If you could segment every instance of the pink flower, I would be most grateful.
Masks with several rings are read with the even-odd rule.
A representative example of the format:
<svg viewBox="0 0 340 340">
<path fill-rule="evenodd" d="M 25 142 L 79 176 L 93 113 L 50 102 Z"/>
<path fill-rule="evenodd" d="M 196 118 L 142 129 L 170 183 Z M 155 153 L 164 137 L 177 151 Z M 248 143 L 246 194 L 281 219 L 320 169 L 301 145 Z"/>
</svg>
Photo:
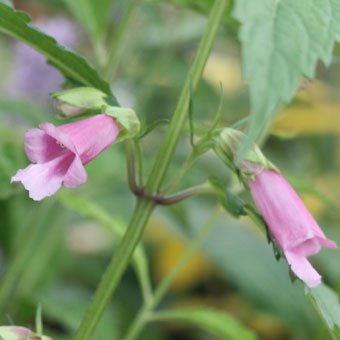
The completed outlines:
<svg viewBox="0 0 340 340">
<path fill-rule="evenodd" d="M 40 335 L 38 335 L 34 333 L 29 329 L 19 326 L 0 326 L 0 339 L 15 340 L 29 340 L 27 339 L 34 340 L 51 340 L 53 339 L 48 336 Z"/>
<path fill-rule="evenodd" d="M 334 249 L 337 248 L 336 243 L 327 239 L 318 225 L 299 197 L 290 185 L 281 174 L 274 170 L 266 169 L 254 174 L 254 179 L 249 181 L 249 184 L 253 198 L 259 210 L 267 224 L 271 233 L 282 250 L 293 272 L 308 286 L 312 288 L 318 285 L 321 281 L 321 277 L 306 258 L 319 252 L 321 246 Z"/>
<path fill-rule="evenodd" d="M 84 184 L 87 180 L 87 174 L 83 166 L 89 162 L 113 143 L 116 139 L 119 132 L 119 128 L 116 122 L 112 117 L 101 114 L 77 122 L 65 124 L 57 127 L 50 123 L 43 123 L 37 128 L 28 130 L 25 135 L 25 151 L 30 161 L 36 164 L 31 164 L 27 168 L 19 170 L 16 175 L 12 177 L 11 182 L 21 182 L 28 191 L 31 198 L 37 201 L 52 195 L 58 191 L 62 185 L 68 188 L 73 188 Z"/>
</svg>

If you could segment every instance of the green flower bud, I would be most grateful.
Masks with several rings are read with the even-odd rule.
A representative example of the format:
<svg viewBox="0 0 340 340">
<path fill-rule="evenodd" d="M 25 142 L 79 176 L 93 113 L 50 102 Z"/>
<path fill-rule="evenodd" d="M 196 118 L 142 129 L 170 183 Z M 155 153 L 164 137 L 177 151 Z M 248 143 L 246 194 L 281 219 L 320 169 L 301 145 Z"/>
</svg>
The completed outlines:
<svg viewBox="0 0 340 340">
<path fill-rule="evenodd" d="M 51 94 L 52 98 L 57 99 L 57 108 L 64 116 L 77 115 L 85 112 L 88 110 L 100 110 L 104 106 L 108 105 L 106 101 L 106 94 L 94 88 L 88 87 L 79 87 L 57 92 Z"/>
<path fill-rule="evenodd" d="M 277 170 L 275 166 L 265 157 L 257 145 L 255 145 L 250 149 L 246 152 L 242 160 L 237 161 L 238 152 L 242 145 L 246 136 L 245 134 L 237 130 L 230 128 L 224 128 L 220 134 L 218 139 L 217 152 L 222 158 L 227 157 L 227 164 L 239 170 L 243 173 L 248 176 L 252 176 L 257 174 L 261 172 L 266 169 L 273 169 Z"/>
</svg>

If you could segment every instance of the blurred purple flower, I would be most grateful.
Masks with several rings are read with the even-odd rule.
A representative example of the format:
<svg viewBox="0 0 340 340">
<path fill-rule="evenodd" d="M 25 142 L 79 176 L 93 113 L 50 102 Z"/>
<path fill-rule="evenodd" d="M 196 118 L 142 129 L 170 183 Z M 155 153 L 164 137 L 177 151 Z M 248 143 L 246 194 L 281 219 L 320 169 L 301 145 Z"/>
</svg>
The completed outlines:
<svg viewBox="0 0 340 340">
<path fill-rule="evenodd" d="M 249 181 L 251 192 L 257 207 L 267 224 L 273 236 L 278 244 L 281 248 L 293 272 L 311 288 L 317 286 L 321 281 L 321 277 L 306 258 L 319 252 L 321 246 L 334 249 L 337 248 L 336 243 L 327 239 L 315 220 L 291 186 L 281 174 L 274 170 L 267 169 L 254 174 L 254 179 Z"/>
<path fill-rule="evenodd" d="M 19 42 L 15 43 L 13 57 L 13 69 L 12 82 L 10 82 L 10 94 L 15 97 L 33 97 L 33 99 L 44 98 L 51 92 L 58 90 L 63 80 L 63 76 L 55 69 L 47 63 L 46 58 L 27 45 Z M 34 23 L 42 31 L 52 36 L 61 44 L 69 48 L 74 48 L 79 38 L 79 34 L 74 24 L 64 17 L 60 16 L 40 19 Z"/>
<path fill-rule="evenodd" d="M 99 114 L 86 119 L 56 127 L 50 123 L 43 123 L 37 128 L 28 130 L 25 135 L 25 151 L 29 160 L 36 164 L 31 164 L 27 168 L 19 170 L 16 175 L 12 177 L 11 182 L 21 182 L 28 191 L 31 198 L 38 201 L 55 193 L 59 190 L 62 184 L 66 187 L 73 188 L 84 184 L 87 180 L 87 175 L 84 166 L 112 144 L 116 139 L 119 132 L 119 128 L 117 122 L 111 117 L 103 114 Z"/>
</svg>

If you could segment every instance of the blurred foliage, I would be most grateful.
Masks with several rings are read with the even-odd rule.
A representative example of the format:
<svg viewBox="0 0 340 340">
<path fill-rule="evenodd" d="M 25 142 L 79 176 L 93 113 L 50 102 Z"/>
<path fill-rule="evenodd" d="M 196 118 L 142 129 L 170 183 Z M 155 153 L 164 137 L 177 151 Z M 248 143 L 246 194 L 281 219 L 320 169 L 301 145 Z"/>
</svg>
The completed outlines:
<svg viewBox="0 0 340 340">
<path fill-rule="evenodd" d="M 0 314 L 2 324 L 14 323 L 33 328 L 37 304 L 43 304 L 44 333 L 56 339 L 71 339 L 88 304 L 133 209 L 134 199 L 127 186 L 124 144 L 113 146 L 86 167 L 89 177 L 88 184 L 71 192 L 67 189 L 43 205 L 30 201 L 25 191 L 18 185 L 10 185 L 10 177 L 27 165 L 22 146 L 24 130 L 43 121 L 62 122 L 54 117 L 55 109 L 45 98 L 23 99 L 11 88 L 15 56 L 14 49 L 18 42 L 1 36 L 0 44 L 2 76 L 0 102 L 0 272 L 3 276 L 10 263 L 17 262 L 18 282 L 13 283 L 13 276 L 2 280 L 0 288 L 6 283 L 10 297 Z M 264 339 L 316 339 L 326 339 L 329 334 L 306 298 L 299 282 L 290 282 L 286 264 L 276 261 L 264 237 L 249 218 L 235 219 L 224 213 L 209 234 L 202 247 L 176 279 L 161 306 L 173 309 L 196 308 L 199 312 L 204 306 L 229 316 L 234 326 L 243 324 Z M 187 70 L 204 27 L 212 1 L 174 0 L 170 1 L 140 0 L 129 26 L 110 83 L 120 105 L 133 107 L 145 125 L 171 116 Z M 340 158 L 339 113 L 340 64 L 334 59 L 329 71 L 319 65 L 316 80 L 302 83 L 300 90 L 289 106 L 283 107 L 263 147 L 265 152 L 290 179 L 329 236 L 340 244 L 339 215 Z M 193 99 L 193 115 L 197 132 L 209 125 L 219 105 L 221 83 L 224 92 L 222 126 L 231 125 L 249 114 L 249 92 L 241 77 L 241 56 L 237 33 L 239 24 L 231 17 L 232 0 L 220 36 L 208 61 L 201 84 Z M 212 198 L 195 198 L 167 209 L 160 207 L 151 221 L 144 239 L 142 264 L 150 266 L 152 285 L 156 286 L 176 263 L 198 230 L 208 218 L 216 203 Z M 89 16 L 96 13 L 83 5 L 84 14 L 73 10 L 74 2 L 70 0 L 16 0 L 16 8 L 28 11 L 35 20 L 59 13 L 75 23 L 82 33 L 75 50 L 100 66 L 108 54 L 104 43 L 116 34 L 127 6 L 125 1 L 104 1 L 102 10 L 107 12 L 108 21 Z M 134 268 L 129 268 L 97 330 L 94 339 L 121 339 L 141 306 L 143 298 Z M 232 191 L 239 193 L 240 189 L 238 182 L 212 153 L 208 152 L 196 161 L 192 169 L 185 174 L 181 187 L 186 188 L 215 175 Z M 212 339 L 210 335 L 196 328 L 179 327 L 177 323 L 151 322 L 139 338 L 144 340 L 187 339 Z M 340 294 L 339 253 L 324 250 L 312 260 L 330 287 Z M 142 140 L 145 174 L 150 168 L 167 125 L 159 125 Z M 189 133 L 184 133 L 169 172 L 170 179 L 190 152 Z M 200 323 L 199 317 L 191 315 L 194 324 Z M 250 202 L 250 197 L 241 192 L 242 199 Z M 20 258 L 18 249 L 25 251 Z M 119 225 L 119 232 L 112 230 Z"/>
</svg>

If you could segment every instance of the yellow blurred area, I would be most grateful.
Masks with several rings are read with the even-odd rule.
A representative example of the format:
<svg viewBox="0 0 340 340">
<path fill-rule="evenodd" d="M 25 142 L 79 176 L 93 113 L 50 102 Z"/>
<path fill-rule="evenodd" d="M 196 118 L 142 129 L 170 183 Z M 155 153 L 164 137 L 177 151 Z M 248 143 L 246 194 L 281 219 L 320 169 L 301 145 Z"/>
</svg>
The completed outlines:
<svg viewBox="0 0 340 340">
<path fill-rule="evenodd" d="M 297 103 L 293 104 L 281 112 L 275 122 L 272 128 L 272 133 L 284 136 L 307 135 L 316 135 L 339 134 L 340 130 L 339 118 L 340 112 L 340 101 L 336 99 L 338 94 L 336 94 L 334 89 L 320 81 L 313 81 L 303 85 L 299 92 L 297 93 L 296 98 Z"/>
<path fill-rule="evenodd" d="M 323 212 L 325 208 L 325 207 L 324 203 L 318 198 L 314 196 L 316 195 L 307 194 L 305 194 L 301 197 L 306 206 L 311 213 L 313 215 L 316 217 L 321 215 Z"/>
<path fill-rule="evenodd" d="M 334 212 L 334 206 L 336 206 L 339 201 L 339 193 L 338 189 L 340 186 L 340 177 L 332 174 L 333 175 L 324 176 L 313 181 L 313 193 L 302 193 L 301 197 L 308 209 L 313 215 L 317 217 L 322 215 L 327 209 Z"/>
<path fill-rule="evenodd" d="M 241 73 L 241 68 L 239 60 L 235 58 L 221 54 L 213 53 L 209 58 L 206 64 L 205 69 L 203 74 L 203 78 L 213 87 L 219 92 L 220 92 L 222 84 L 223 92 L 229 94 L 235 92 L 241 88 L 243 84 Z"/>
<path fill-rule="evenodd" d="M 147 232 L 146 238 L 154 244 L 155 248 L 151 259 L 154 277 L 157 282 L 161 281 L 177 263 L 185 251 L 188 242 L 182 239 L 174 233 L 168 230 L 163 226 L 167 223 L 163 220 L 155 217 L 151 222 Z M 185 291 L 190 289 L 209 275 L 213 269 L 213 267 L 203 255 L 198 250 L 192 257 L 185 268 L 180 273 L 176 278 L 171 286 L 171 290 L 175 292 Z"/>
</svg>

